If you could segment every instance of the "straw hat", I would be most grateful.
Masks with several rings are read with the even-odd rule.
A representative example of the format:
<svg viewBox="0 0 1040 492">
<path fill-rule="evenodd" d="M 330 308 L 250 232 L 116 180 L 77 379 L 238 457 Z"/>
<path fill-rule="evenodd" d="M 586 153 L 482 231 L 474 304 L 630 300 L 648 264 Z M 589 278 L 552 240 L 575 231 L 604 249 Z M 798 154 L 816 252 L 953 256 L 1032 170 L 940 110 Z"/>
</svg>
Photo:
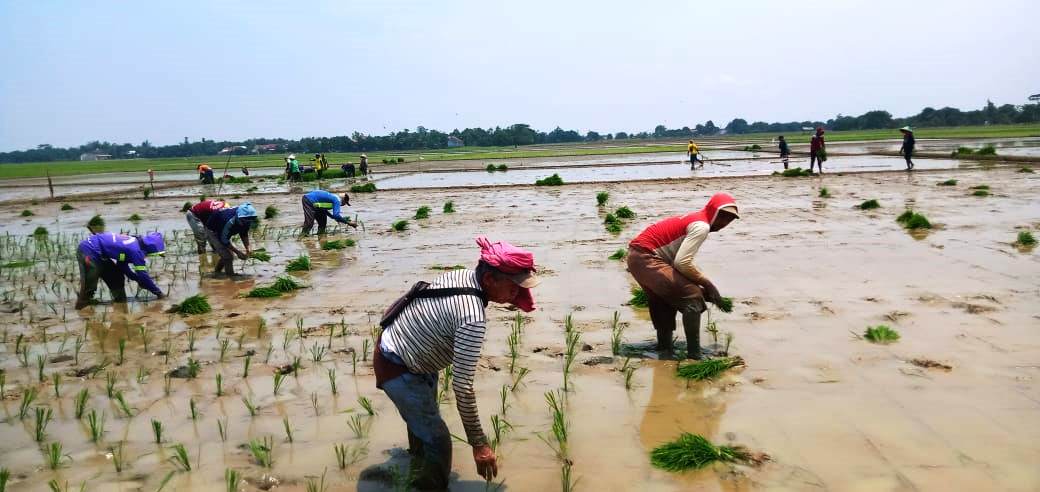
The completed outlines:
<svg viewBox="0 0 1040 492">
<path fill-rule="evenodd" d="M 900 131 L 904 131 L 909 133 L 913 133 L 913 131 L 909 125 L 908 125 L 899 129 Z"/>
</svg>

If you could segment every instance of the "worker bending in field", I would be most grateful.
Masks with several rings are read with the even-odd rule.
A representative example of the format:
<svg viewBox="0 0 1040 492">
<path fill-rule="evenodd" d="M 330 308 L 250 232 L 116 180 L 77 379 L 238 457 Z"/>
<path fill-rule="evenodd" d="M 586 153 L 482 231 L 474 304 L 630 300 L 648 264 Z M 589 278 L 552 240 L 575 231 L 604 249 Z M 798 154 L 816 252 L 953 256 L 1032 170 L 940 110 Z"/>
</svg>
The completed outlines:
<svg viewBox="0 0 1040 492">
<path fill-rule="evenodd" d="M 126 303 L 125 282 L 127 277 L 162 299 L 164 295 L 147 272 L 146 256 L 163 255 L 165 250 L 162 235 L 155 231 L 139 237 L 122 234 L 101 232 L 90 236 L 78 244 L 77 259 L 80 270 L 80 284 L 75 309 L 86 307 L 93 299 L 99 279 L 103 280 L 111 292 L 113 302 Z"/>
<path fill-rule="evenodd" d="M 249 232 L 257 219 L 257 214 L 255 208 L 247 202 L 236 207 L 226 208 L 212 212 L 206 223 L 207 237 L 212 248 L 220 257 L 214 271 L 215 275 L 225 274 L 229 276 L 236 276 L 233 265 L 234 258 L 232 254 L 245 261 L 252 252 L 249 239 Z M 231 240 L 233 235 L 238 235 L 245 249 L 244 252 L 233 245 Z"/>
<path fill-rule="evenodd" d="M 212 169 L 207 163 L 203 163 L 198 166 L 199 178 L 202 184 L 214 184 L 214 174 Z"/>
<path fill-rule="evenodd" d="M 515 306 L 526 312 L 534 311 L 534 300 L 529 289 L 539 283 L 534 273 L 533 254 L 505 242 L 491 243 L 486 237 L 478 237 L 477 242 L 481 249 L 480 258 L 475 270 L 461 269 L 442 274 L 429 284 L 420 281 L 403 297 L 388 308 L 380 324 L 384 328 L 375 345 L 373 362 L 377 387 L 383 390 L 394 404 L 407 426 L 409 451 L 412 456 L 411 485 L 420 490 L 447 490 L 452 463 L 452 436 L 440 414 L 437 393 L 438 372 L 450 365 L 453 369 L 452 385 L 458 410 L 478 473 L 489 481 L 497 475 L 497 459 L 480 424 L 473 382 L 486 330 L 486 306 L 489 301 Z"/>
<path fill-rule="evenodd" d="M 192 230 L 197 247 L 198 254 L 205 254 L 206 246 L 208 240 L 205 225 L 209 219 L 213 212 L 227 208 L 226 202 L 219 200 L 204 199 L 190 208 L 185 215 L 190 228 Z"/>
<path fill-rule="evenodd" d="M 676 312 L 681 313 L 687 342 L 687 358 L 701 359 L 699 337 L 701 313 L 706 309 L 705 300 L 717 305 L 723 300 L 717 288 L 694 264 L 694 258 L 710 232 L 718 232 L 739 216 L 734 199 L 726 193 L 714 194 L 703 209 L 689 214 L 667 218 L 648 227 L 630 242 L 627 258 L 628 270 L 646 294 L 651 320 L 657 334 L 658 350 L 662 357 L 671 357 L 673 353 L 672 339 L 676 324 Z"/>
<path fill-rule="evenodd" d="M 700 162 L 702 169 L 704 164 L 703 160 L 698 158 L 699 150 L 698 146 L 692 141 L 694 140 L 689 140 L 688 145 L 687 153 L 691 164 L 691 170 L 696 169 L 697 162 Z"/>
<path fill-rule="evenodd" d="M 335 221 L 357 228 L 357 224 L 341 216 L 341 199 L 328 191 L 317 189 L 303 195 L 302 204 L 305 219 L 301 233 L 303 235 L 308 235 L 317 220 L 318 226 L 317 235 L 324 235 L 326 231 L 327 219 L 331 217 Z M 349 197 L 345 192 L 342 199 L 342 204 L 349 206 Z"/>
</svg>

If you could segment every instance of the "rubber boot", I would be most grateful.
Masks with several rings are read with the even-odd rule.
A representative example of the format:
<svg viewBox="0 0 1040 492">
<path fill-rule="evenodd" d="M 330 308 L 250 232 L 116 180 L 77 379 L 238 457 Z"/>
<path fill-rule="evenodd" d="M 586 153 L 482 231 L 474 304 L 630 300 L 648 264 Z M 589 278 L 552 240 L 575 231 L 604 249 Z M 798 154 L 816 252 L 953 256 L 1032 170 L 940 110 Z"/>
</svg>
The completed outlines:
<svg viewBox="0 0 1040 492">
<path fill-rule="evenodd" d="M 656 329 L 657 339 L 657 350 L 658 354 L 661 359 L 671 359 L 674 353 L 673 342 L 673 331 L 665 329 Z"/>
<path fill-rule="evenodd" d="M 701 360 L 702 355 L 699 337 L 701 313 L 690 310 L 682 312 L 683 326 L 687 341 L 687 359 Z"/>
<path fill-rule="evenodd" d="M 221 276 L 225 267 L 225 262 L 227 261 L 222 258 L 220 258 L 217 262 L 213 273 L 214 273 L 215 276 Z"/>
</svg>

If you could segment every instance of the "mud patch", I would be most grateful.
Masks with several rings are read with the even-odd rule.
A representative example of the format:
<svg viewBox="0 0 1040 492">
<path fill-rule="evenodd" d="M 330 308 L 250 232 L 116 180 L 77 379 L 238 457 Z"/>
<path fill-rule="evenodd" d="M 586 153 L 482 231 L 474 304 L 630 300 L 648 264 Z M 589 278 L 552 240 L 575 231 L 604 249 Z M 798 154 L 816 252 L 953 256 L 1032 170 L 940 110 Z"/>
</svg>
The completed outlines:
<svg viewBox="0 0 1040 492">
<path fill-rule="evenodd" d="M 952 370 L 953 366 L 929 359 L 921 358 L 915 358 L 908 361 L 912 364 L 918 367 L 929 369 L 935 369 L 944 371 L 948 372 Z"/>
</svg>

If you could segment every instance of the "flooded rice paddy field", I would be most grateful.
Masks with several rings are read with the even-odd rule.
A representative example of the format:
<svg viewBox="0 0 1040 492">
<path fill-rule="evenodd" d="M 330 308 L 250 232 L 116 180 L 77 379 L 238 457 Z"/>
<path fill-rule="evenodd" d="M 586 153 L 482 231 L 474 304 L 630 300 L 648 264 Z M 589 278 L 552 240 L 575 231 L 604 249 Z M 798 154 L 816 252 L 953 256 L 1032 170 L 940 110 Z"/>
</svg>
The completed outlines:
<svg viewBox="0 0 1040 492">
<path fill-rule="evenodd" d="M 476 382 L 482 422 L 490 435 L 493 414 L 511 424 L 498 445 L 501 491 L 560 489 L 561 462 L 541 437 L 549 437 L 550 413 L 543 395 L 562 386 L 565 317 L 571 316 L 583 343 L 565 400 L 570 433 L 568 454 L 580 490 L 1036 490 L 1040 485 L 1040 348 L 1036 251 L 1012 246 L 1017 231 L 1040 233 L 1040 191 L 1037 176 L 997 167 L 897 173 L 832 174 L 811 178 L 756 177 L 460 190 L 391 191 L 354 195 L 348 212 L 366 223 L 363 230 L 333 234 L 358 243 L 342 251 L 323 251 L 318 239 L 291 237 L 302 218 L 298 193 L 256 196 L 258 210 L 273 204 L 282 212 L 257 230 L 253 244 L 272 253 L 272 262 L 245 264 L 246 281 L 209 278 L 214 257 L 194 255 L 178 199 L 70 202 L 77 210 L 62 212 L 57 202 L 34 206 L 35 216 L 21 219 L 22 205 L 1 206 L 0 264 L 30 259 L 31 267 L 0 267 L 0 368 L 4 369 L 0 454 L 14 490 L 42 490 L 51 479 L 92 490 L 200 490 L 225 490 L 225 470 L 239 471 L 243 490 L 302 490 L 325 471 L 330 490 L 387 490 L 393 487 L 356 479 L 369 466 L 407 466 L 405 429 L 390 401 L 376 389 L 369 356 L 373 328 L 383 308 L 416 280 L 434 277 L 434 267 L 475 264 L 474 235 L 505 239 L 534 251 L 545 280 L 536 290 L 537 310 L 525 316 L 517 366 L 531 370 L 514 391 L 499 392 L 514 383 L 506 341 L 516 313 L 494 304 L 488 309 L 489 329 Z M 712 382 L 686 383 L 675 376 L 676 363 L 642 356 L 654 336 L 646 311 L 627 305 L 633 283 L 622 262 L 607 259 L 654 219 L 699 208 L 714 191 L 729 191 L 740 203 L 742 218 L 704 244 L 697 262 L 736 304 L 732 314 L 711 313 L 721 332 L 735 335 L 731 350 L 748 364 Z M 87 219 L 96 212 L 105 216 L 110 230 L 163 230 L 170 240 L 169 254 L 150 266 L 170 300 L 97 305 L 75 313 L 71 307 L 78 275 L 72 254 Z M 650 467 L 649 451 L 685 431 L 770 454 L 773 460 L 757 468 L 718 464 L 699 471 L 673 474 Z M 307 253 L 314 268 L 291 275 L 308 288 L 271 300 L 240 296 L 283 275 L 288 260 Z M 465 444 L 455 443 L 453 490 L 485 490 Z M 164 313 L 173 303 L 197 292 L 208 296 L 214 312 L 192 317 Z M 611 356 L 611 321 L 616 311 L 624 327 L 624 350 L 636 368 L 629 389 L 624 382 L 625 357 Z M 908 207 L 926 215 L 935 227 L 925 234 L 909 234 L 894 219 Z M 857 337 L 867 326 L 887 324 L 903 335 L 894 345 L 875 345 Z M 625 204 L 637 214 L 617 236 L 604 231 L 603 214 Z M 245 444 L 268 438 L 273 445 L 271 468 L 260 466 Z M 449 391 L 441 410 L 454 435 L 464 434 Z M 37 443 L 34 408 L 49 408 L 53 416 Z M 61 466 L 51 471 L 42 448 L 60 442 Z M 104 432 L 91 442 L 90 411 L 105 417 Z M 186 472 L 170 459 L 182 443 L 192 469 Z M 299 359 L 300 369 L 283 377 L 276 392 L 274 375 Z M 197 378 L 163 377 L 188 373 L 189 358 L 199 363 Z M 50 240 L 27 238 L 38 225 L 48 227 Z M 20 419 L 20 404 L 33 388 L 39 393 Z M 428 220 L 409 219 L 424 204 L 434 209 Z M 913 359 L 935 360 L 951 369 L 918 367 Z M 882 208 L 863 212 L 853 206 L 877 198 Z M 76 417 L 77 393 L 86 389 L 83 418 Z M 989 185 L 990 196 L 972 197 L 970 186 Z M 390 232 L 391 222 L 409 218 L 408 231 Z M 608 207 L 596 207 L 597 191 L 610 192 Z M 345 468 L 337 464 L 335 445 L 345 446 Z M 359 397 L 371 399 L 374 416 L 361 408 Z M 164 428 L 157 444 L 151 421 Z M 447 200 L 457 212 L 440 213 Z M 833 197 L 818 198 L 824 186 Z M 956 186 L 935 185 L 956 178 Z"/>
</svg>

